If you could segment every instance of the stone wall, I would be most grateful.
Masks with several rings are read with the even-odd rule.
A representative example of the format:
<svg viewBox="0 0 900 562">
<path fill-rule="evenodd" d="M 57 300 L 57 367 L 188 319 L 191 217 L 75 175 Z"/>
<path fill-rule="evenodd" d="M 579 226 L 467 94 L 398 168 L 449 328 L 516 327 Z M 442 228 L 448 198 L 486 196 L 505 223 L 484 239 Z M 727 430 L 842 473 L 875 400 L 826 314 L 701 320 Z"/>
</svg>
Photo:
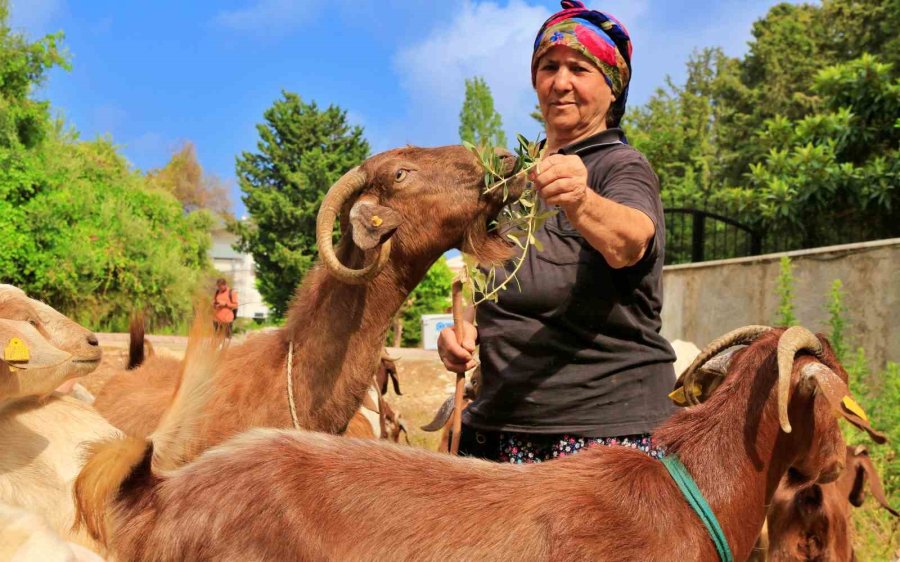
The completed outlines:
<svg viewBox="0 0 900 562">
<path fill-rule="evenodd" d="M 799 323 L 815 331 L 829 333 L 827 305 L 833 280 L 842 279 L 847 326 L 845 332 L 852 348 L 863 346 L 873 368 L 881 369 L 887 360 L 900 362 L 900 238 L 735 259 L 669 266 L 664 269 L 663 335 L 670 340 L 679 339 L 691 341 L 702 347 L 714 338 L 734 328 L 749 324 L 774 324 L 780 299 L 776 291 L 781 255 L 791 257 L 794 277 L 795 313 Z"/>
</svg>

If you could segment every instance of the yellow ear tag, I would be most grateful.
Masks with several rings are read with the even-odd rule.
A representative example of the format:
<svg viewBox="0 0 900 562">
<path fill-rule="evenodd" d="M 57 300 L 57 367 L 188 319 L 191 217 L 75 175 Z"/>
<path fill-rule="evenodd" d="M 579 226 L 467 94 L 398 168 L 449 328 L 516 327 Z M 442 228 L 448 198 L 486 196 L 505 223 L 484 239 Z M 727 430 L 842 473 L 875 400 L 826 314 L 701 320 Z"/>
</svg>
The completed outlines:
<svg viewBox="0 0 900 562">
<path fill-rule="evenodd" d="M 30 360 L 30 354 L 27 345 L 20 339 L 16 337 L 13 337 L 6 346 L 4 350 L 4 360 L 11 362 L 26 362 Z"/>
<path fill-rule="evenodd" d="M 687 406 L 688 404 L 685 393 L 685 387 L 682 386 L 668 394 L 668 396 L 676 405 L 681 406 Z M 701 390 L 700 386 L 697 384 L 692 385 L 692 393 L 696 396 L 700 395 Z"/>
<path fill-rule="evenodd" d="M 864 420 L 868 422 L 868 418 L 862 407 L 854 400 L 849 396 L 844 396 L 842 399 L 842 403 L 846 409 L 855 414 Z"/>
<path fill-rule="evenodd" d="M 376 227 L 380 226 L 383 222 L 383 220 L 380 216 L 376 215 L 372 215 L 371 222 L 372 226 Z"/>
</svg>

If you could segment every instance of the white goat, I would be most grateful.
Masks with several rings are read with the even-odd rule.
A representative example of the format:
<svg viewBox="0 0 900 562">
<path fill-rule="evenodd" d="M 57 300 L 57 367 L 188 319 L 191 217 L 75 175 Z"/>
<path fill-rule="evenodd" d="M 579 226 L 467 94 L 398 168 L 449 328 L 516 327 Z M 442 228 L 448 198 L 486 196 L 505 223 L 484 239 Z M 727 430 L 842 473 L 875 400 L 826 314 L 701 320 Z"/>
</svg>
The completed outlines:
<svg viewBox="0 0 900 562">
<path fill-rule="evenodd" d="M 101 352 L 94 335 L 48 306 L 31 299 L 15 287 L 0 285 L 0 386 L 0 489 L 0 501 L 26 509 L 41 517 L 60 535 L 67 540 L 98 550 L 98 545 L 86 533 L 71 531 L 75 513 L 72 495 L 73 482 L 83 466 L 82 443 L 116 436 L 121 434 L 86 403 L 73 397 L 56 394 L 54 390 L 67 380 L 87 374 L 99 364 Z"/>
</svg>

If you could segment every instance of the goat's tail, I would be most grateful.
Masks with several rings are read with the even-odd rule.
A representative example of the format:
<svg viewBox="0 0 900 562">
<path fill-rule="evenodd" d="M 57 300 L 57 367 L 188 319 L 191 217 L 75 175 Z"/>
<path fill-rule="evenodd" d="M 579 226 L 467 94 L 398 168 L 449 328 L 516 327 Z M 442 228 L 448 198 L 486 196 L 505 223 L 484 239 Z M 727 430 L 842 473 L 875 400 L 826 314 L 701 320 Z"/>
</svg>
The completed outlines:
<svg viewBox="0 0 900 562">
<path fill-rule="evenodd" d="M 222 335 L 214 332 L 211 309 L 203 308 L 197 312 L 191 330 L 180 380 L 172 401 L 156 429 L 150 436 L 154 447 L 153 470 L 172 470 L 192 460 L 202 449 L 202 444 L 197 441 L 197 433 L 205 414 L 205 410 L 215 391 L 218 371 L 227 341 Z"/>
<path fill-rule="evenodd" d="M 75 481 L 76 529 L 85 524 L 90 535 L 103 544 L 107 544 L 115 504 L 121 499 L 137 501 L 150 492 L 163 476 L 159 471 L 175 468 L 190 460 L 200 449 L 194 445 L 196 428 L 206 405 L 214 390 L 215 372 L 221 357 L 222 338 L 214 337 L 210 312 L 204 311 L 197 313 L 192 327 L 180 382 L 172 402 L 156 431 L 147 439 L 127 437 L 96 442 L 88 445 L 87 461 Z"/>
<path fill-rule="evenodd" d="M 74 495 L 76 510 L 76 518 L 73 529 L 78 530 L 83 524 L 92 538 L 104 545 L 108 545 L 107 523 L 111 515 L 108 511 L 127 479 L 134 479 L 140 472 L 149 473 L 149 460 L 152 455 L 152 443 L 148 440 L 130 437 L 93 442 L 88 445 L 88 460 L 80 472 L 74 484 Z"/>
<path fill-rule="evenodd" d="M 126 370 L 131 370 L 135 369 L 143 364 L 146 358 L 144 345 L 145 341 L 145 318 L 143 312 L 137 312 L 132 316 L 129 327 L 129 350 Z"/>
</svg>

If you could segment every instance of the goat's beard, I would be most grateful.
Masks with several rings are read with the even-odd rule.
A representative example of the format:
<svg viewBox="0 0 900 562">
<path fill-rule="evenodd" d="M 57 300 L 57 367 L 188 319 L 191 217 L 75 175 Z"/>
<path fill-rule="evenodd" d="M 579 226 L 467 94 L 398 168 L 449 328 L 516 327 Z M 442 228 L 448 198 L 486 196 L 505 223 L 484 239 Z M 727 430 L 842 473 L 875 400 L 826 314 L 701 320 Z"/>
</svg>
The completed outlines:
<svg viewBox="0 0 900 562">
<path fill-rule="evenodd" d="M 464 234 L 461 251 L 474 257 L 478 264 L 485 266 L 500 265 L 513 257 L 515 253 L 513 244 L 509 242 L 495 232 L 490 232 L 486 222 L 476 222 L 469 227 Z"/>
</svg>

